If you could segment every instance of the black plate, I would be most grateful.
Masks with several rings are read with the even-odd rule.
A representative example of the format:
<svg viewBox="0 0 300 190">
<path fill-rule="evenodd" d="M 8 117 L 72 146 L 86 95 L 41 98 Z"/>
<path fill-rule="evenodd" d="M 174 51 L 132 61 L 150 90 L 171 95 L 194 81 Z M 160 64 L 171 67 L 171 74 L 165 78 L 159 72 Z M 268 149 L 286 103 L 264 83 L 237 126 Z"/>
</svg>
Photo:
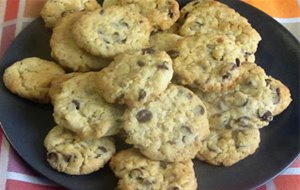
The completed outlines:
<svg viewBox="0 0 300 190">
<path fill-rule="evenodd" d="M 284 82 L 290 89 L 292 93 L 293 102 L 286 111 L 271 122 L 270 126 L 263 129 L 261 133 L 262 142 L 259 148 L 254 155 L 229 168 L 211 166 L 199 161 L 195 161 L 195 168 L 198 179 L 199 188 L 203 190 L 248 189 L 257 187 L 276 176 L 290 164 L 297 156 L 299 152 L 299 76 L 300 46 L 296 39 L 283 27 L 270 17 L 256 9 L 242 2 L 234 0 L 224 0 L 222 1 L 232 7 L 248 19 L 255 29 L 256 28 L 261 35 L 263 39 L 259 46 L 257 54 L 257 63 L 263 67 L 267 73 Z M 0 86 L 0 117 L 6 136 L 14 148 L 23 159 L 37 171 L 54 181 L 70 189 L 86 190 L 103 189 L 107 190 L 112 189 L 116 186 L 117 181 L 108 167 L 105 168 L 100 171 L 90 175 L 82 176 L 72 176 L 66 175 L 56 172 L 49 167 L 46 161 L 46 154 L 43 144 L 43 139 L 47 133 L 54 125 L 51 106 L 36 104 L 13 95 L 6 90 L 1 79 Z M 40 57 L 46 59 L 51 59 L 50 54 L 49 39 L 52 32 L 44 27 L 40 17 L 27 27 L 14 41 L 7 51 L 1 61 L 0 68 L 0 76 L 2 76 L 5 68 L 17 61 L 24 58 L 34 56 Z M 180 1 L 182 5 L 189 1 Z"/>
</svg>

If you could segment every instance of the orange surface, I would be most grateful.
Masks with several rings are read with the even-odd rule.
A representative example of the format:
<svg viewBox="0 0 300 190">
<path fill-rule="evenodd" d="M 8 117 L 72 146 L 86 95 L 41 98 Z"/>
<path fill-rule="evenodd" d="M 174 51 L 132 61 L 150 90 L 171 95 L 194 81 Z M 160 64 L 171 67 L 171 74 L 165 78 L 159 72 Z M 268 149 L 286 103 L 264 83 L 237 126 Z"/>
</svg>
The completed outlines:
<svg viewBox="0 0 300 190">
<path fill-rule="evenodd" d="M 287 18 L 300 17 L 300 6 L 297 0 L 244 0 L 244 2 L 246 2 L 252 5 L 270 15 L 273 17 L 283 18 Z"/>
<path fill-rule="evenodd" d="M 46 1 L 47 0 L 26 0 L 26 4 L 24 16 L 27 17 L 36 17 L 40 16 L 40 10 L 41 10 L 43 6 Z"/>
</svg>

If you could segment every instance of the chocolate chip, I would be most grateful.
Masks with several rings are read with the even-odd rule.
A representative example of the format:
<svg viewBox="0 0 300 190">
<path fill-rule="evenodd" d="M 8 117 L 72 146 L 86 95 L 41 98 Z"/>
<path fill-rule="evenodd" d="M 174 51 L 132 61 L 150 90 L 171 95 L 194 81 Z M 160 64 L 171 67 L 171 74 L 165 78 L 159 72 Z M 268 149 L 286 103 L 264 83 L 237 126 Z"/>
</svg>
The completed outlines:
<svg viewBox="0 0 300 190">
<path fill-rule="evenodd" d="M 100 15 L 103 15 L 104 14 L 104 10 L 102 10 L 104 9 L 100 10 Z"/>
<path fill-rule="evenodd" d="M 269 86 L 271 82 L 271 79 L 265 79 L 266 85 L 267 86 Z"/>
<path fill-rule="evenodd" d="M 167 51 L 167 54 L 173 59 L 177 58 L 179 56 L 179 52 L 176 50 L 171 50 Z"/>
<path fill-rule="evenodd" d="M 80 102 L 77 100 L 72 100 L 72 103 L 75 104 L 75 107 L 78 111 L 80 108 Z"/>
<path fill-rule="evenodd" d="M 163 62 L 157 65 L 158 70 L 159 69 L 164 70 L 168 70 L 169 69 L 166 65 L 167 62 Z"/>
<path fill-rule="evenodd" d="M 146 91 L 142 89 L 139 91 L 138 101 L 140 101 L 144 99 L 147 95 Z"/>
<path fill-rule="evenodd" d="M 280 93 L 280 88 L 276 88 L 276 96 L 277 97 L 273 98 L 273 102 L 274 104 L 278 104 L 280 101 L 280 95 L 281 91 Z"/>
<path fill-rule="evenodd" d="M 240 107 L 244 107 L 249 103 L 249 99 L 247 98 L 245 102 L 242 104 L 237 106 Z"/>
<path fill-rule="evenodd" d="M 197 21 L 195 22 L 199 28 L 203 26 L 204 24 Z"/>
<path fill-rule="evenodd" d="M 146 49 L 142 49 L 142 51 L 143 55 L 148 54 L 154 54 L 155 52 L 156 51 L 152 48 L 144 48 Z"/>
<path fill-rule="evenodd" d="M 180 190 L 180 188 L 176 186 L 171 186 L 173 187 L 170 187 L 166 190 Z"/>
<path fill-rule="evenodd" d="M 190 93 L 186 93 L 186 97 L 189 99 L 192 99 L 193 98 L 193 94 L 189 92 Z"/>
<path fill-rule="evenodd" d="M 184 19 L 186 19 L 188 17 L 189 13 L 188 11 L 186 14 L 185 12 Z"/>
<path fill-rule="evenodd" d="M 101 152 L 106 153 L 108 152 L 106 148 L 102 146 L 98 147 L 98 148 Z"/>
<path fill-rule="evenodd" d="M 115 99 L 117 103 L 118 102 L 122 102 L 124 97 L 125 97 L 125 94 L 121 94 Z"/>
<path fill-rule="evenodd" d="M 263 121 L 269 122 L 273 120 L 273 116 L 271 112 L 270 111 L 266 111 L 262 116 L 259 115 L 260 120 Z"/>
<path fill-rule="evenodd" d="M 129 172 L 129 177 L 131 178 L 138 179 L 142 178 L 143 174 L 142 170 L 137 168 L 132 170 Z"/>
<path fill-rule="evenodd" d="M 63 158 L 65 162 L 70 162 L 72 157 L 71 155 L 67 155 L 63 154 Z"/>
<path fill-rule="evenodd" d="M 235 62 L 238 67 L 240 66 L 240 63 L 241 65 L 240 59 L 236 58 Z"/>
<path fill-rule="evenodd" d="M 223 78 L 221 79 L 226 80 L 231 78 L 231 74 L 229 73 L 227 73 L 221 77 Z"/>
<path fill-rule="evenodd" d="M 205 110 L 203 106 L 201 105 L 199 105 L 195 107 L 194 112 L 196 115 L 203 115 L 205 112 Z"/>
<path fill-rule="evenodd" d="M 173 13 L 172 9 L 169 9 L 168 15 L 171 19 L 172 18 L 174 17 L 174 13 Z"/>
<path fill-rule="evenodd" d="M 137 63 L 140 67 L 142 67 L 146 65 L 146 63 L 142 61 L 139 60 Z"/>
<path fill-rule="evenodd" d="M 191 129 L 187 126 L 183 126 L 185 125 L 181 126 L 181 130 L 186 134 L 192 134 L 192 133 Z"/>
<path fill-rule="evenodd" d="M 120 41 L 120 42 L 124 44 L 125 42 L 126 44 L 127 38 L 124 39 Z"/>
<path fill-rule="evenodd" d="M 110 41 L 106 40 L 108 39 L 103 39 L 104 42 L 108 44 L 110 44 Z"/>
<path fill-rule="evenodd" d="M 160 162 L 160 167 L 164 169 L 166 169 L 168 164 L 167 162 L 161 161 Z"/>
<path fill-rule="evenodd" d="M 124 22 L 125 21 L 121 21 L 119 22 L 121 26 L 128 28 L 129 28 L 129 27 L 128 23 Z"/>
<path fill-rule="evenodd" d="M 47 160 L 51 162 L 57 162 L 58 160 L 58 156 L 56 152 L 51 152 L 47 154 Z"/>
<path fill-rule="evenodd" d="M 136 118 L 140 123 L 144 123 L 152 119 L 153 115 L 152 114 L 149 110 L 145 109 L 144 109 L 140 111 L 136 114 Z"/>
<path fill-rule="evenodd" d="M 235 121 L 237 122 L 239 126 L 244 127 L 251 127 L 249 126 L 250 118 L 246 116 L 243 116 L 239 118 Z"/>
</svg>

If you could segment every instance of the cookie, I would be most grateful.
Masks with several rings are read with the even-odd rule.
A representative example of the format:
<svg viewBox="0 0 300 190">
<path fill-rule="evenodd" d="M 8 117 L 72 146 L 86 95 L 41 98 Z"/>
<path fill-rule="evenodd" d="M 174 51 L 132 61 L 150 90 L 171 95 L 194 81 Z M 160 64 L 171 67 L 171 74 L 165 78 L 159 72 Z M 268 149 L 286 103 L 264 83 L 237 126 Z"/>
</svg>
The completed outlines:
<svg viewBox="0 0 300 190">
<path fill-rule="evenodd" d="M 55 101 L 56 97 L 61 91 L 61 84 L 66 81 L 72 78 L 72 77 L 80 75 L 82 73 L 72 72 L 74 73 L 70 73 L 62 75 L 61 75 L 55 78 L 51 81 L 50 87 L 48 92 L 48 96 L 50 97 L 52 104 Z"/>
<path fill-rule="evenodd" d="M 174 71 L 178 80 L 181 84 L 196 87 L 204 91 L 219 91 L 228 88 L 233 85 L 240 75 L 240 65 L 247 60 L 241 47 L 235 43 L 235 41 L 225 35 L 208 34 L 206 35 L 198 35 L 186 37 L 178 41 L 175 48 L 173 49 L 172 54 L 169 54 L 173 60 L 173 65 Z"/>
<path fill-rule="evenodd" d="M 199 151 L 197 155 L 198 159 L 202 160 L 214 165 L 222 165 L 227 167 L 232 165 L 254 153 L 259 146 L 260 140 L 260 133 L 258 129 L 253 128 L 249 128 L 229 129 L 224 128 L 216 130 L 212 129 L 208 137 L 202 142 L 202 146 Z"/>
<path fill-rule="evenodd" d="M 89 72 L 74 77 L 62 83 L 60 93 L 56 95 L 54 103 L 54 111 L 53 115 L 56 123 L 76 133 L 83 138 L 99 138 L 104 136 L 108 136 L 112 135 L 117 134 L 120 128 L 120 118 L 123 114 L 124 108 L 120 106 L 110 104 L 106 102 L 98 92 L 95 84 L 97 72 Z"/>
<path fill-rule="evenodd" d="M 45 60 L 35 57 L 30 57 L 32 58 L 27 58 L 17 62 L 12 65 L 6 69 L 3 76 L 3 80 L 5 85 L 12 93 L 16 94 L 21 97 L 40 103 L 48 103 L 50 99 L 48 95 L 48 91 L 50 86 L 51 81 L 55 78 L 66 73 L 60 66 L 53 62 Z"/>
<path fill-rule="evenodd" d="M 72 175 L 82 175 L 91 173 L 96 171 L 103 167 L 110 159 L 115 152 L 115 145 L 113 139 L 109 137 L 100 138 L 100 139 L 87 140 L 83 140 L 79 138 L 76 134 L 60 126 L 55 126 L 47 135 L 44 141 L 44 145 L 47 150 L 47 160 L 51 167 L 57 171 Z"/>
<path fill-rule="evenodd" d="M 149 159 L 140 154 L 137 150 L 133 149 L 128 149 L 119 152 L 115 155 L 113 157 L 110 163 L 111 168 L 115 174 L 119 179 L 117 189 L 123 190 L 128 189 L 142 189 L 173 190 L 177 189 L 184 190 L 197 190 L 197 179 L 196 179 L 192 161 L 190 160 L 179 162 L 171 163 L 167 162 L 155 161 Z"/>
<path fill-rule="evenodd" d="M 122 6 L 133 5 L 132 8 L 138 11 L 149 20 L 155 29 L 164 30 L 168 29 L 169 28 L 176 22 L 180 15 L 179 6 L 178 2 L 175 0 L 158 0 L 152 1 L 146 0 L 148 1 L 132 0 L 105 0 L 103 4 L 104 8 L 113 5 L 118 5 Z"/>
<path fill-rule="evenodd" d="M 276 87 L 271 83 L 270 78 L 265 73 L 263 69 L 254 63 L 246 63 L 241 66 L 243 73 L 236 86 L 232 89 L 219 92 L 204 92 L 194 89 L 193 90 L 203 101 L 208 110 L 208 116 L 211 129 L 221 129 L 228 128 L 226 129 L 243 128 L 256 128 L 258 129 L 268 125 L 273 120 L 273 116 L 278 113 L 279 108 L 281 111 L 283 107 L 287 107 L 289 101 L 290 103 L 290 96 L 287 96 L 285 90 L 278 90 L 283 88 L 278 86 L 278 82 Z"/>
<path fill-rule="evenodd" d="M 150 48 L 139 50 L 118 55 L 110 65 L 99 72 L 98 79 L 97 78 L 98 87 L 102 92 L 103 96 L 107 102 L 113 103 L 126 104 L 130 106 L 143 103 L 157 96 L 165 90 L 170 82 L 173 75 L 172 60 L 166 52 L 162 51 L 158 51 Z"/>
<path fill-rule="evenodd" d="M 85 12 L 79 12 L 77 13 L 69 14 L 62 18 L 61 20 L 53 30 L 52 37 L 51 35 L 50 45 L 52 49 L 51 56 L 57 60 L 62 66 L 68 70 L 73 71 L 83 72 L 92 71 L 96 71 L 100 70 L 108 65 L 112 61 L 101 57 L 92 55 L 88 53 L 79 47 L 75 41 L 72 34 L 72 30 L 74 22 L 78 20 Z"/>
<path fill-rule="evenodd" d="M 83 11 L 92 11 L 101 8 L 101 7 L 97 2 L 97 0 L 71 0 L 73 1 L 67 0 L 48 0 L 45 4 L 41 11 L 41 16 L 43 19 L 47 28 L 54 28 L 58 21 L 64 16 L 71 13 Z"/>
<path fill-rule="evenodd" d="M 284 111 L 288 107 L 292 100 L 290 91 L 287 86 L 286 86 L 280 81 L 269 76 L 267 80 L 266 78 L 266 83 L 269 84 L 269 88 L 273 91 L 272 96 L 273 94 L 273 102 L 277 103 L 276 104 L 275 108 L 272 113 L 273 113 L 274 117 L 276 115 L 278 115 Z M 277 93 L 274 93 L 275 92 Z"/>
<path fill-rule="evenodd" d="M 203 139 L 209 134 L 209 128 L 206 109 L 201 100 L 191 91 L 184 87 L 171 84 L 164 93 L 163 93 L 157 98 L 138 107 L 128 108 L 125 112 L 123 117 L 124 123 L 124 130 L 127 135 L 126 142 L 133 145 L 140 150 L 142 154 L 153 160 L 158 160 L 172 162 L 181 161 L 191 159 L 195 156 Z"/>
<path fill-rule="evenodd" d="M 77 44 L 86 50 L 94 55 L 106 57 L 112 57 L 120 53 L 124 52 L 128 50 L 144 48 L 143 47 L 149 45 L 149 38 L 151 30 L 151 26 L 148 20 L 137 12 L 127 7 L 112 6 L 105 9 L 89 12 L 81 17 L 74 25 L 73 30 L 73 34 Z"/>
<path fill-rule="evenodd" d="M 175 46 L 178 40 L 184 38 L 178 35 L 173 33 L 160 32 L 150 36 L 150 46 L 162 51 L 167 51 L 172 50 Z"/>
<path fill-rule="evenodd" d="M 214 0 L 201 0 L 197 1 L 193 1 L 186 5 L 181 11 L 181 19 L 182 25 L 179 30 L 179 34 L 183 36 L 188 36 L 197 34 L 201 35 L 205 35 L 213 33 L 218 34 L 226 35 L 233 40 L 234 40 L 237 45 L 241 47 L 244 54 L 249 62 L 254 62 L 255 58 L 254 53 L 256 52 L 258 44 L 261 38 L 257 31 L 248 23 L 247 19 L 238 14 L 235 10 L 231 8 L 226 5 Z"/>
</svg>

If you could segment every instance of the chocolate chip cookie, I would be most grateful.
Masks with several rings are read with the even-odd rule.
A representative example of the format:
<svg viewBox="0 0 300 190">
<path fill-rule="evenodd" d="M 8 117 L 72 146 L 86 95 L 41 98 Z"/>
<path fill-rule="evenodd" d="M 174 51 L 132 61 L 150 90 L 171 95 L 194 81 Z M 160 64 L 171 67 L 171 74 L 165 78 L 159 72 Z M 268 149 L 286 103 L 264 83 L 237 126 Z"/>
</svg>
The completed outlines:
<svg viewBox="0 0 300 190">
<path fill-rule="evenodd" d="M 113 157 L 110 163 L 111 168 L 115 174 L 119 179 L 117 188 L 121 190 L 122 189 L 148 189 L 173 190 L 177 189 L 184 190 L 197 190 L 197 182 L 193 166 L 193 162 L 190 160 L 179 162 L 169 163 L 171 162 L 154 161 L 149 159 L 141 154 L 135 149 L 128 149 L 119 152 L 115 155 Z"/>
<path fill-rule="evenodd" d="M 173 75 L 172 60 L 166 52 L 157 50 L 150 48 L 125 53 L 118 55 L 110 65 L 99 72 L 97 81 L 98 87 L 101 91 L 105 100 L 111 103 L 127 104 L 128 106 L 132 106 L 143 103 L 157 96 L 165 90 L 170 82 Z"/>
<path fill-rule="evenodd" d="M 51 28 L 55 27 L 56 23 L 64 16 L 71 13 L 83 11 L 90 11 L 95 10 L 101 8 L 101 7 L 97 2 L 97 0 L 47 0 L 43 8 L 42 7 L 41 16 L 45 23 L 46 27 Z"/>
<path fill-rule="evenodd" d="M 124 52 L 128 50 L 139 49 L 144 47 L 149 44 L 149 38 L 151 30 L 151 26 L 148 20 L 137 12 L 133 10 L 128 7 L 112 6 L 107 8 L 87 13 L 80 18 L 74 25 L 73 30 L 73 34 L 76 41 L 79 46 L 96 56 L 111 57 Z"/>
<path fill-rule="evenodd" d="M 130 108 L 126 110 L 123 117 L 124 123 L 124 130 L 127 135 L 126 142 L 133 145 L 141 151 L 144 155 L 153 160 L 157 160 L 173 162 L 193 159 L 199 149 L 201 142 L 209 133 L 209 129 L 206 108 L 202 102 L 193 92 L 182 86 L 169 85 L 168 89 L 157 98 L 138 107 Z"/>
<path fill-rule="evenodd" d="M 84 140 L 80 139 L 77 135 L 69 130 L 64 128 L 60 126 L 56 126 L 48 133 L 44 141 L 44 145 L 47 150 L 47 160 L 51 167 L 57 171 L 72 175 L 82 175 L 91 173 L 96 171 L 103 167 L 110 159 L 115 152 L 115 145 L 113 139 L 110 137 L 106 137 L 98 139 L 88 140 Z"/>
<path fill-rule="evenodd" d="M 90 54 L 78 46 L 73 37 L 72 32 L 73 25 L 81 16 L 85 14 L 84 12 L 70 14 L 62 18 L 61 20 L 53 30 L 52 37 L 51 35 L 50 45 L 52 49 L 51 56 L 57 60 L 63 67 L 70 71 L 76 71 L 80 72 L 95 71 L 100 70 L 108 65 L 111 61 L 111 60 L 96 56 Z"/>
<path fill-rule="evenodd" d="M 97 80 L 95 72 L 90 72 L 75 76 L 61 84 L 61 90 L 56 96 L 54 103 L 54 111 L 53 115 L 55 120 L 57 124 L 66 128 L 76 133 L 83 138 L 99 138 L 104 136 L 108 136 L 112 135 L 117 134 L 120 128 L 120 118 L 123 114 L 124 108 L 120 106 L 107 103 L 103 98 L 98 92 L 95 82 Z"/>
</svg>

